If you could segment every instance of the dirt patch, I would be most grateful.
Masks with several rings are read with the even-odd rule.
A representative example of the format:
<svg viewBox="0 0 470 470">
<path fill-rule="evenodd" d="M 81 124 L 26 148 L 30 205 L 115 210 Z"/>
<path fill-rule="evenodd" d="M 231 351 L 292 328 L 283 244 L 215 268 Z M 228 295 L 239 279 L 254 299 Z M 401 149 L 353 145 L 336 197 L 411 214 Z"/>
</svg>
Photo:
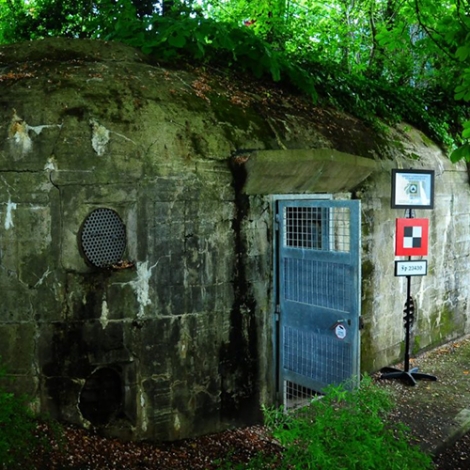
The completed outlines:
<svg viewBox="0 0 470 470">
<path fill-rule="evenodd" d="M 443 450 L 443 443 L 447 438 L 449 431 L 457 425 L 455 417 L 463 409 L 470 408 L 470 337 L 468 336 L 420 355 L 410 360 L 410 367 L 419 367 L 419 372 L 435 375 L 438 381 L 418 381 L 416 386 L 407 385 L 397 379 L 387 380 L 380 380 L 381 373 L 375 375 L 378 384 L 391 392 L 396 402 L 396 407 L 390 418 L 406 424 L 411 430 L 416 442 L 427 452 L 434 452 Z M 404 364 L 398 364 L 397 368 L 402 368 Z"/>
<path fill-rule="evenodd" d="M 281 452 L 281 448 L 270 438 L 265 428 L 261 426 L 254 426 L 231 430 L 198 438 L 169 443 L 158 444 L 147 442 L 123 442 L 117 439 L 109 439 L 77 427 L 66 425 L 63 437 L 59 442 L 51 438 L 49 447 L 44 451 L 38 451 L 32 456 L 31 469 L 40 470 L 138 470 L 214 470 L 224 468 L 232 468 L 231 465 L 248 462 L 261 451 L 271 457 Z M 38 436 L 51 435 L 47 425 L 39 425 Z M 18 465 L 17 469 L 25 467 Z"/>
</svg>

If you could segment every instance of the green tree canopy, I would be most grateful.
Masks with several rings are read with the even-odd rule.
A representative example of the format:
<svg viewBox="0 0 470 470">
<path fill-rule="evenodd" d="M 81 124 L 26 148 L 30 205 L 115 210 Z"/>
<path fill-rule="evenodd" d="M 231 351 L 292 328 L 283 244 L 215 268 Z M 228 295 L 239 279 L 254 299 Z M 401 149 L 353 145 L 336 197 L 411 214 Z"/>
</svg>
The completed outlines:
<svg viewBox="0 0 470 470">
<path fill-rule="evenodd" d="M 467 103 L 470 99 L 470 4 L 467 0 L 333 0 L 328 2 L 311 0 L 162 0 L 155 2 L 148 0 L 0 0 L 0 44 L 52 36 L 87 37 L 121 41 L 167 61 L 182 60 L 199 61 L 286 82 L 312 97 L 344 109 L 374 123 L 380 118 L 391 124 L 404 118 L 427 132 L 450 150 L 455 149 L 450 158 L 454 161 L 464 158 L 470 161 L 470 123 Z"/>
</svg>

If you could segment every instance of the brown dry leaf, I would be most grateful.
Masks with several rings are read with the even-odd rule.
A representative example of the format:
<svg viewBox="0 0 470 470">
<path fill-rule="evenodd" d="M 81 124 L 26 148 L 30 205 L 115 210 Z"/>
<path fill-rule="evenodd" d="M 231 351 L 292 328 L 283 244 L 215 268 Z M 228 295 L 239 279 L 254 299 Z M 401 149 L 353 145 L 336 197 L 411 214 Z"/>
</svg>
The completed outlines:
<svg viewBox="0 0 470 470">
<path fill-rule="evenodd" d="M 0 82 L 6 80 L 18 80 L 24 78 L 31 78 L 35 76 L 31 73 L 20 73 L 8 72 L 8 73 L 0 75 Z"/>
</svg>

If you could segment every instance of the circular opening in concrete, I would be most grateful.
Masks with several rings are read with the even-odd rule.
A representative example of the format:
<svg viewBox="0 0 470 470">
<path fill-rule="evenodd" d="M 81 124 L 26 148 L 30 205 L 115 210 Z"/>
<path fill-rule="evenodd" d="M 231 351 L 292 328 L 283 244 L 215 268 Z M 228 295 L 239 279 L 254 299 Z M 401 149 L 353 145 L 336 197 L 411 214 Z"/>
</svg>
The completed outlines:
<svg viewBox="0 0 470 470">
<path fill-rule="evenodd" d="M 121 262 L 126 245 L 126 228 L 120 217 L 114 210 L 106 208 L 100 208 L 91 212 L 86 218 L 82 226 L 80 235 L 81 247 L 86 258 L 91 264 L 97 267 L 105 268 Z"/>
<path fill-rule="evenodd" d="M 118 415 L 122 408 L 123 389 L 120 374 L 111 368 L 100 368 L 90 375 L 87 379 L 81 391 L 79 399 L 79 408 L 83 417 L 94 425 L 104 425 L 109 423 L 112 419 Z"/>
</svg>

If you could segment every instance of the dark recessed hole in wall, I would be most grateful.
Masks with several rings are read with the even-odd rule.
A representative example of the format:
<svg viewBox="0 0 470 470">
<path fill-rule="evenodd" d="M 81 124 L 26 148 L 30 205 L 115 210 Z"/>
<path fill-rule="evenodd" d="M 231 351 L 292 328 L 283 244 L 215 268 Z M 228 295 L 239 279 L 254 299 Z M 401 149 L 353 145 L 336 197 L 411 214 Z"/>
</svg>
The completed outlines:
<svg viewBox="0 0 470 470">
<path fill-rule="evenodd" d="M 79 408 L 83 417 L 96 426 L 109 424 L 122 411 L 123 395 L 123 387 L 121 378 L 119 373 L 111 368 L 104 367 L 97 370 L 87 378 L 79 396 Z"/>
<path fill-rule="evenodd" d="M 103 268 L 111 267 L 121 262 L 126 246 L 126 228 L 120 217 L 114 210 L 106 208 L 100 208 L 91 212 L 86 218 L 82 225 L 79 236 L 80 240 L 80 245 L 82 252 L 89 263 L 96 267 Z"/>
</svg>

